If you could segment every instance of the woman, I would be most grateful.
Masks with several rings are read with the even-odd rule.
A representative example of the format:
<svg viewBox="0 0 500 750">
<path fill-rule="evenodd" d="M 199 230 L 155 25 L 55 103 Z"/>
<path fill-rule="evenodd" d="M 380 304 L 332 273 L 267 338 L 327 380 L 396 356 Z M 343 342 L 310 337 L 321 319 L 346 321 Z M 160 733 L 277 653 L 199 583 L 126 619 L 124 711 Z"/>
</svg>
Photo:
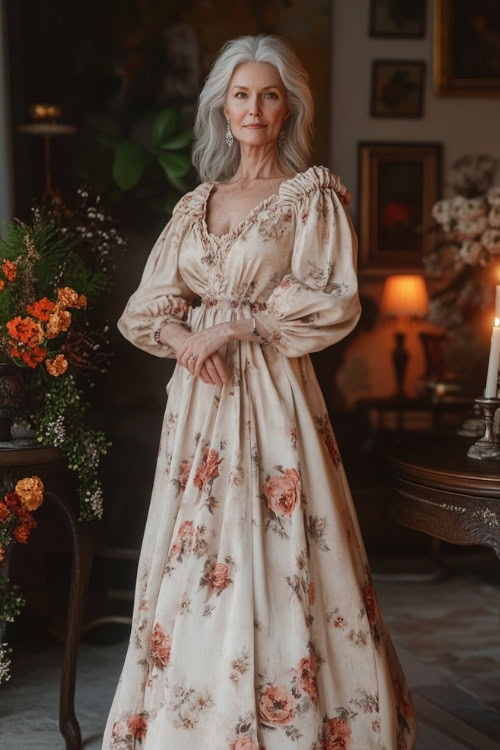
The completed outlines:
<svg viewBox="0 0 500 750">
<path fill-rule="evenodd" d="M 224 45 L 200 94 L 193 159 L 203 183 L 180 200 L 149 256 L 138 290 L 130 298 L 117 327 L 130 342 L 156 356 L 178 359 L 167 389 L 168 399 L 151 504 L 140 558 L 131 640 L 105 732 L 103 749 L 186 750 L 327 750 L 414 750 L 415 716 L 403 674 L 379 609 L 355 512 L 324 401 L 308 354 L 333 344 L 354 329 L 360 314 L 355 267 L 356 237 L 344 206 L 350 197 L 340 179 L 323 166 L 305 169 L 311 136 L 312 102 L 305 72 L 287 44 L 277 37 L 242 37 Z"/>
</svg>

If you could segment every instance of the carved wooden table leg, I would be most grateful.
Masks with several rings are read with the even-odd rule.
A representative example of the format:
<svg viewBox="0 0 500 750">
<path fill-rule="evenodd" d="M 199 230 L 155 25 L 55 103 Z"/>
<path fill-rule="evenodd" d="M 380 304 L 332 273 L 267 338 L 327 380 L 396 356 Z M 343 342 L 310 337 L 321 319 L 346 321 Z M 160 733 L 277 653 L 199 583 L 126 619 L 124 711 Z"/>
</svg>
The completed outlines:
<svg viewBox="0 0 500 750">
<path fill-rule="evenodd" d="M 74 708 L 74 701 L 78 650 L 93 553 L 93 537 L 91 531 L 91 525 L 87 522 L 78 521 L 76 510 L 60 498 L 56 493 L 46 491 L 46 496 L 52 498 L 62 510 L 70 527 L 73 541 L 71 583 L 66 635 L 60 692 L 60 703 L 59 724 L 61 733 L 66 741 L 66 750 L 81 750 L 82 746 L 80 727 L 76 718 Z"/>
</svg>

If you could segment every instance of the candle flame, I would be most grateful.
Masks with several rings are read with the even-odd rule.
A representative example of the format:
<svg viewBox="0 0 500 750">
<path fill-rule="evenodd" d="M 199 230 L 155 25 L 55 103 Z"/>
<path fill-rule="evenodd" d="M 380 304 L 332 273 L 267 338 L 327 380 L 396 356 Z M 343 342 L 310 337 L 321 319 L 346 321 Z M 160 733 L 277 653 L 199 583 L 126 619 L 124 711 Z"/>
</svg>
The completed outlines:
<svg viewBox="0 0 500 750">
<path fill-rule="evenodd" d="M 494 322 L 495 320 L 494 325 L 496 326 L 500 326 L 500 318 L 496 317 L 495 316 Z"/>
</svg>

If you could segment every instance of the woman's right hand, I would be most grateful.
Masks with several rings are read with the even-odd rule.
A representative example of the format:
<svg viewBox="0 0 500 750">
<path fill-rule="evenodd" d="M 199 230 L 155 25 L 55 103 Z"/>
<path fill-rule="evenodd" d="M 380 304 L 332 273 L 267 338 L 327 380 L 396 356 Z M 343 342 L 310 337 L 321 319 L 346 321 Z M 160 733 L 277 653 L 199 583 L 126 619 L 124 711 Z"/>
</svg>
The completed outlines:
<svg viewBox="0 0 500 750">
<path fill-rule="evenodd" d="M 222 358 L 218 352 L 215 352 L 205 358 L 199 377 L 207 384 L 220 385 L 227 381 L 227 377 L 226 372 Z M 177 354 L 183 347 L 186 339 L 190 338 L 193 334 L 182 325 L 173 323 L 163 327 L 160 333 L 160 341 L 163 340 L 171 346 Z M 177 360 L 178 364 L 184 367 L 183 363 Z M 192 375 L 193 373 L 187 366 L 186 368 Z M 167 342 L 165 334 L 168 334 L 168 342 Z M 194 371 L 194 363 L 191 366 Z"/>
</svg>

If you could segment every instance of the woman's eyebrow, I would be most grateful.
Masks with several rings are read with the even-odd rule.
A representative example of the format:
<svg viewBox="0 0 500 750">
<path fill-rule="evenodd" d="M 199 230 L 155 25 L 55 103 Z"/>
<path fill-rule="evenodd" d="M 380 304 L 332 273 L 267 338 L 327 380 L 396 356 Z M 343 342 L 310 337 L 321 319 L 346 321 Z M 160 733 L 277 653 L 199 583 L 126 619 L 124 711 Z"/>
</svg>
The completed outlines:
<svg viewBox="0 0 500 750">
<path fill-rule="evenodd" d="M 243 89 L 248 90 L 248 87 L 241 85 L 237 85 L 239 84 L 232 86 L 233 90 L 235 88 L 239 88 Z M 272 86 L 267 86 L 262 88 L 261 90 L 265 90 L 273 88 L 278 88 L 278 86 L 274 85 L 270 85 Z"/>
</svg>

